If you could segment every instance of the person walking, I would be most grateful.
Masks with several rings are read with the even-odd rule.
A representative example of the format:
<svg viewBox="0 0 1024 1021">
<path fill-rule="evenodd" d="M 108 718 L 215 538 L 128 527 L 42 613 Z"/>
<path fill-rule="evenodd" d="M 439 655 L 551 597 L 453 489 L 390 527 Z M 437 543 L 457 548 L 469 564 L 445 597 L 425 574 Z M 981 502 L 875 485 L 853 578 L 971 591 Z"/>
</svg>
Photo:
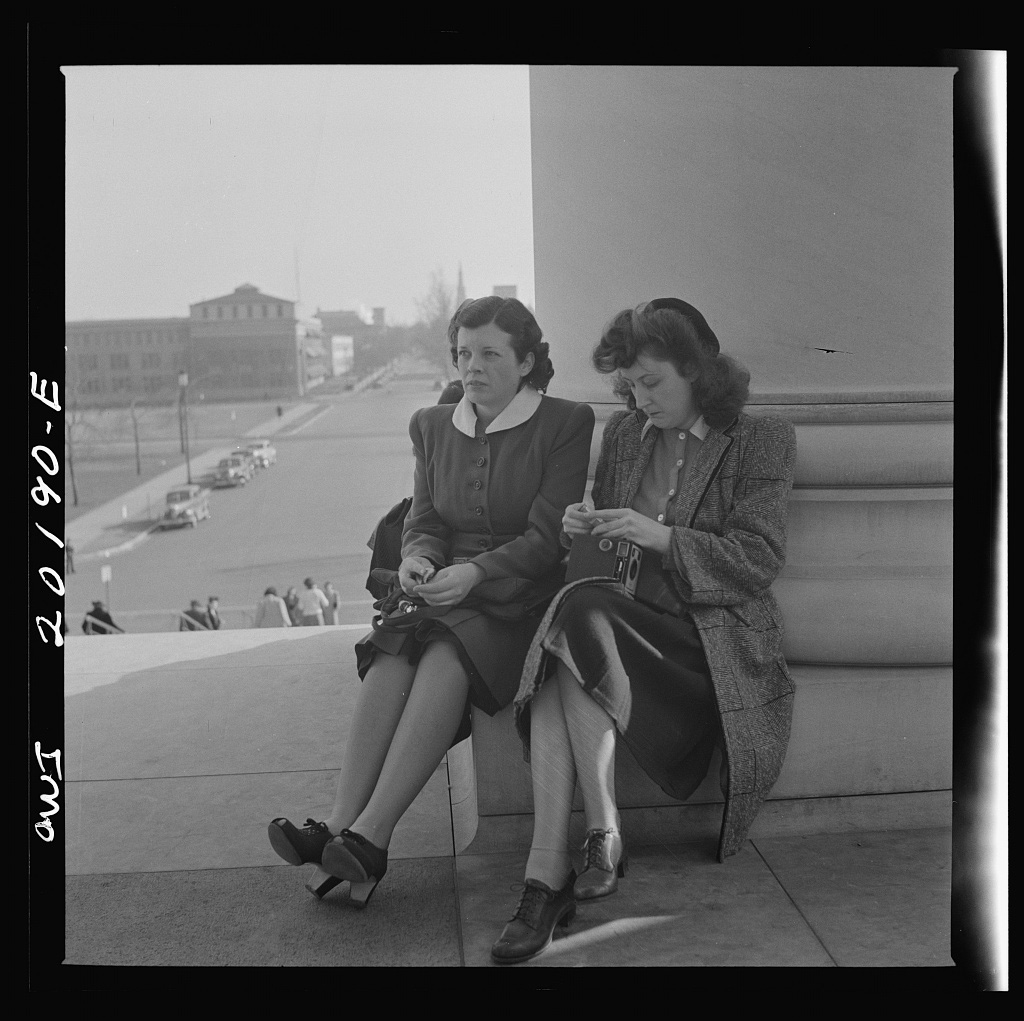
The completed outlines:
<svg viewBox="0 0 1024 1021">
<path fill-rule="evenodd" d="M 65 571 L 68 575 L 76 573 L 74 565 L 74 548 L 70 540 L 66 540 L 65 547 Z"/>
<path fill-rule="evenodd" d="M 339 624 L 339 611 L 340 597 L 332 582 L 326 581 L 324 587 L 324 593 L 328 601 L 328 606 L 324 612 L 324 620 L 326 624 L 335 625 Z"/>
<path fill-rule="evenodd" d="M 329 606 L 329 601 L 322 591 L 315 584 L 311 577 L 307 577 L 304 581 L 305 589 L 298 595 L 298 606 L 301 617 L 301 626 L 319 626 L 324 624 L 324 610 Z"/>
<path fill-rule="evenodd" d="M 286 591 L 285 595 L 283 600 L 286 606 L 292 626 L 298 626 L 301 621 L 301 616 L 299 608 L 299 596 L 294 586 L 290 586 Z"/>
<path fill-rule="evenodd" d="M 221 628 L 222 622 L 219 612 L 219 596 L 209 596 L 206 611 L 211 629 L 218 630 Z"/>
<path fill-rule="evenodd" d="M 292 627 L 292 621 L 284 600 L 278 595 L 275 587 L 271 586 L 266 589 L 263 597 L 257 607 L 254 624 L 255 628 L 276 627 Z"/>
<path fill-rule="evenodd" d="M 100 599 L 92 602 L 92 608 L 86 612 L 82 627 L 83 632 L 88 635 L 98 634 L 103 635 L 118 633 L 125 633 L 120 627 L 115 624 L 104 603 Z"/>
<path fill-rule="evenodd" d="M 212 630 L 207 614 L 199 600 L 193 599 L 190 603 L 190 607 L 179 615 L 179 631 L 201 631 Z"/>
</svg>

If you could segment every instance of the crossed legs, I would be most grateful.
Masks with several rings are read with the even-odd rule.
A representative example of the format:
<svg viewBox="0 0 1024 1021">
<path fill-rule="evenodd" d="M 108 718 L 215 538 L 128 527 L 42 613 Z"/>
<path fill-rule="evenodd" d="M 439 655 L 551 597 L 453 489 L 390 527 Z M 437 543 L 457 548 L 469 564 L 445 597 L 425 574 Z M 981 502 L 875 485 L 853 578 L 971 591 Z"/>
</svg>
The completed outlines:
<svg viewBox="0 0 1024 1021">
<path fill-rule="evenodd" d="M 569 669 L 559 661 L 556 673 L 542 687 L 530 705 L 531 745 L 531 766 L 535 817 L 534 834 L 525 875 L 557 890 L 563 888 L 571 869 L 567 842 L 575 787 L 578 779 L 583 799 L 587 829 L 619 829 L 614 787 L 615 725 L 611 717 L 587 694 Z"/>
<path fill-rule="evenodd" d="M 452 644 L 432 641 L 415 667 L 402 657 L 378 653 L 361 686 L 338 780 L 333 809 L 325 821 L 333 835 L 350 828 L 378 847 L 387 849 L 395 826 L 441 762 L 461 721 L 469 691 L 469 679 Z"/>
</svg>

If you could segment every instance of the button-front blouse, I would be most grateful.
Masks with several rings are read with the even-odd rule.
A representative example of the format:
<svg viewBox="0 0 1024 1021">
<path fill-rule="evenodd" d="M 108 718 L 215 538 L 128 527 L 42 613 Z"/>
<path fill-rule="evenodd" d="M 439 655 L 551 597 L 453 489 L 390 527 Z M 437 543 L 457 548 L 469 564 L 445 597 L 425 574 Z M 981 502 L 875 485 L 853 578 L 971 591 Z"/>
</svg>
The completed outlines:
<svg viewBox="0 0 1024 1021">
<path fill-rule="evenodd" d="M 632 505 L 634 510 L 662 524 L 672 526 L 674 522 L 675 497 L 685 485 L 686 475 L 708 431 L 708 427 L 702 415 L 689 430 L 669 429 L 659 429 L 651 455 Z M 656 427 L 648 421 L 643 432 Z"/>
</svg>

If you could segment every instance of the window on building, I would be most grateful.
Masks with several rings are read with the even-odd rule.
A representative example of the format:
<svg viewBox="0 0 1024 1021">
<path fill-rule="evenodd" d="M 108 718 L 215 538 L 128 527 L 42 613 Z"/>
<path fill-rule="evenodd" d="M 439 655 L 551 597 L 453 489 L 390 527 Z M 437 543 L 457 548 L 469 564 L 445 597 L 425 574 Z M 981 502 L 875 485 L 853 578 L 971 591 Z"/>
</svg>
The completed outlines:
<svg viewBox="0 0 1024 1021">
<path fill-rule="evenodd" d="M 266 303 L 261 306 L 262 310 L 262 315 L 264 318 L 268 317 L 268 309 Z"/>
<path fill-rule="evenodd" d="M 217 318 L 219 319 L 223 318 L 223 307 L 221 306 L 217 306 Z"/>
<path fill-rule="evenodd" d="M 233 318 L 237 318 L 238 316 L 238 306 L 233 304 L 232 309 Z"/>
<path fill-rule="evenodd" d="M 143 369 L 150 368 L 155 368 L 160 366 L 161 358 L 159 352 L 147 352 L 142 354 L 141 359 L 141 366 Z"/>
<path fill-rule="evenodd" d="M 125 370 L 130 369 L 130 355 L 122 353 L 115 353 L 110 356 L 112 370 Z"/>
<path fill-rule="evenodd" d="M 207 317 L 208 319 L 208 307 L 204 306 L 202 309 L 202 318 L 206 319 Z"/>
<path fill-rule="evenodd" d="M 79 368 L 83 370 L 98 370 L 98 356 L 94 354 L 80 354 L 78 357 Z"/>
<path fill-rule="evenodd" d="M 283 308 L 282 304 L 277 304 L 276 309 L 277 307 L 277 317 L 283 317 Z"/>
<path fill-rule="evenodd" d="M 247 318 L 252 318 L 252 305 L 250 304 L 246 306 L 247 314 Z"/>
</svg>

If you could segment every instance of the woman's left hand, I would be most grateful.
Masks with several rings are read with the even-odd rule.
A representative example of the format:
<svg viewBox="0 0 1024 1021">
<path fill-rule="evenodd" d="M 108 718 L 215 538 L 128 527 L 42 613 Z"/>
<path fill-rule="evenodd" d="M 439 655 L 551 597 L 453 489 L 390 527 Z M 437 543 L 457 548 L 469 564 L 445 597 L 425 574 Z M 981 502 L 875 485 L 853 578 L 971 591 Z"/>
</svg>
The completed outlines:
<svg viewBox="0 0 1024 1021">
<path fill-rule="evenodd" d="M 605 537 L 615 539 L 626 539 L 644 548 L 663 555 L 669 552 L 671 539 L 671 528 L 655 521 L 637 512 L 631 508 L 603 508 L 595 511 L 593 516 L 600 519 L 600 523 L 593 528 L 591 534 L 596 537 Z"/>
<path fill-rule="evenodd" d="M 413 594 L 424 599 L 430 606 L 454 606 L 461 602 L 478 583 L 485 578 L 483 568 L 471 563 L 448 566 L 438 571 L 429 582 L 415 586 L 412 590 Z"/>
</svg>

